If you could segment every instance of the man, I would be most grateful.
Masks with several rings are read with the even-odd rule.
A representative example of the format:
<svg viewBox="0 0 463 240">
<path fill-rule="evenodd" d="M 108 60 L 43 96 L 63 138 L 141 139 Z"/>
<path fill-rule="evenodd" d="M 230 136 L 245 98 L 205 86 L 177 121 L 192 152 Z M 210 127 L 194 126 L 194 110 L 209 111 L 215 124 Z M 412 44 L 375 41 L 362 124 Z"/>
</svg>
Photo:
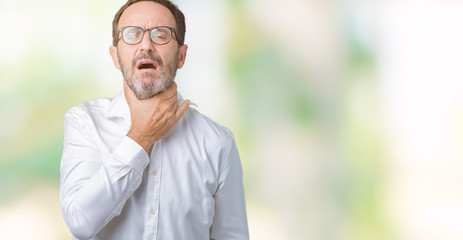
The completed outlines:
<svg viewBox="0 0 463 240">
<path fill-rule="evenodd" d="M 109 48 L 115 67 L 121 70 L 123 77 L 123 92 L 112 99 L 99 99 L 83 103 L 71 109 L 65 114 L 63 151 L 60 170 L 60 202 L 64 218 L 75 239 L 115 239 L 132 240 L 144 239 L 175 240 L 230 239 L 249 239 L 243 188 L 241 164 L 232 132 L 189 107 L 190 102 L 179 97 L 174 79 L 177 70 L 183 67 L 188 46 L 184 44 L 185 26 L 183 13 L 168 0 L 130 0 L 116 13 L 113 23 L 113 45 Z"/>
</svg>

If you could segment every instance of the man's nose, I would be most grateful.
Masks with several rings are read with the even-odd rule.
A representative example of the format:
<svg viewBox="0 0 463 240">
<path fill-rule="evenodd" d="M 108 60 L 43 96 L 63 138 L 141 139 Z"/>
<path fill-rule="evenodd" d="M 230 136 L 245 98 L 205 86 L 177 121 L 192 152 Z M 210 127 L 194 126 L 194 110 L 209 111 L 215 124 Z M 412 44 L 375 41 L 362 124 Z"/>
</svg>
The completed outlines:
<svg viewBox="0 0 463 240">
<path fill-rule="evenodd" d="M 151 40 L 150 37 L 150 33 L 149 31 L 145 31 L 142 39 L 140 43 L 140 50 L 143 52 L 153 52 L 154 50 L 154 44 Z"/>
</svg>

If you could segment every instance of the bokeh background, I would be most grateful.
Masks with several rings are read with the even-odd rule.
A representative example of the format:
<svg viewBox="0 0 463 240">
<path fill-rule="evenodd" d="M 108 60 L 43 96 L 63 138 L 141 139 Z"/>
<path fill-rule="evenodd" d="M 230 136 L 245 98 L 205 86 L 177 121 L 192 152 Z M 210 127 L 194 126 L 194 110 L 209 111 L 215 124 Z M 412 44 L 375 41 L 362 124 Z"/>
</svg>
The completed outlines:
<svg viewBox="0 0 463 240">
<path fill-rule="evenodd" d="M 175 1 L 186 15 L 188 54 L 186 65 L 178 74 L 179 91 L 198 105 L 198 109 L 235 133 L 243 165 L 251 239 L 279 240 L 284 239 L 345 240 L 420 240 L 463 239 L 463 2 L 456 0 L 413 1 L 409 0 L 221 0 Z M 122 89 L 122 76 L 112 65 L 108 48 L 111 43 L 111 20 L 125 0 L 18 0 L 14 1 L 0 0 L 0 239 L 72 239 L 60 213 L 58 197 L 59 164 L 62 147 L 62 123 L 65 110 L 86 100 L 114 96 Z"/>
</svg>

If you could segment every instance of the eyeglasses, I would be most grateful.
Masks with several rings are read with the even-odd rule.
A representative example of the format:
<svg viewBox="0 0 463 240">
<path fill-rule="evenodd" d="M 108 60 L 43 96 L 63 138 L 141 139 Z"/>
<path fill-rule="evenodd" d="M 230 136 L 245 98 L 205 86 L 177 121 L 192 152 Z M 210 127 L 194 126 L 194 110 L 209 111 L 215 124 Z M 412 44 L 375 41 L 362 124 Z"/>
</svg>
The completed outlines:
<svg viewBox="0 0 463 240">
<path fill-rule="evenodd" d="M 164 45 L 170 42 L 172 38 L 172 33 L 176 34 L 175 33 L 175 29 L 170 27 L 164 26 L 160 26 L 148 29 L 143 28 L 134 26 L 127 26 L 119 29 L 121 35 L 124 42 L 130 45 L 139 44 L 142 40 L 146 31 L 149 31 L 151 41 L 156 44 L 160 45 Z"/>
</svg>

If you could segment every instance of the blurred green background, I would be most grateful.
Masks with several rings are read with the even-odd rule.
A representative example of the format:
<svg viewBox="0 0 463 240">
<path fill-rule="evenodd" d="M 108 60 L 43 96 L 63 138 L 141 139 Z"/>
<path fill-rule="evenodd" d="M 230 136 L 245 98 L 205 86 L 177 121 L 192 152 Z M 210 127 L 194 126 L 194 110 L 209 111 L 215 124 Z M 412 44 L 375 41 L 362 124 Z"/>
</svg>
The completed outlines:
<svg viewBox="0 0 463 240">
<path fill-rule="evenodd" d="M 200 0 L 194 1 L 176 0 L 186 16 L 188 53 L 186 65 L 176 74 L 181 95 L 199 105 L 198 109 L 235 133 L 243 164 L 251 239 L 381 240 L 463 239 L 463 146 L 463 52 L 462 3 L 458 1 L 438 1 L 286 0 Z M 108 48 L 111 43 L 111 23 L 114 15 L 125 0 L 69 1 L 0 0 L 0 239 L 72 239 L 60 213 L 58 197 L 59 165 L 62 148 L 62 122 L 66 110 L 86 100 L 114 96 L 122 89 L 122 76 L 112 65 Z"/>
</svg>

